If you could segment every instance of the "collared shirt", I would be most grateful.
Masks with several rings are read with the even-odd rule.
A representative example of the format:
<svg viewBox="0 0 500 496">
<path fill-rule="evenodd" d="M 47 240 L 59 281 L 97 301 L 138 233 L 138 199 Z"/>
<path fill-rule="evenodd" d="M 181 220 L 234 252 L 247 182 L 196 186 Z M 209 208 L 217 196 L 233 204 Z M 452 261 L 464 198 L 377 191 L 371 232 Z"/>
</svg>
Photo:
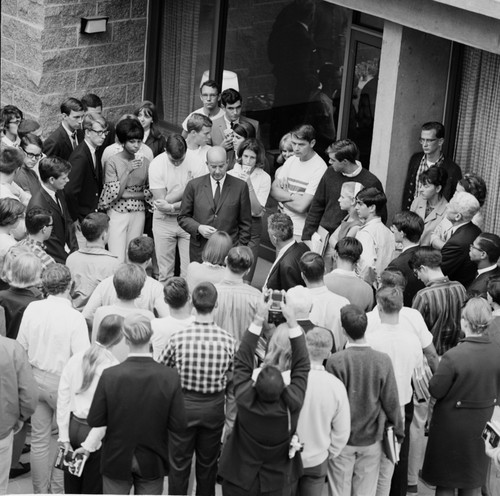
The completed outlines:
<svg viewBox="0 0 500 496">
<path fill-rule="evenodd" d="M 497 267 L 497 264 L 494 264 L 488 267 L 482 268 L 484 269 L 479 269 L 477 270 L 477 274 L 478 276 L 486 272 L 493 270 Z"/>
<path fill-rule="evenodd" d="M 56 193 L 54 190 L 50 189 L 49 189 L 42 181 L 41 186 L 49 195 L 56 204 L 61 207 L 60 203 L 57 197 L 56 198 Z"/>
<path fill-rule="evenodd" d="M 29 304 L 24 313 L 17 339 L 27 352 L 30 364 L 36 368 L 56 375 L 60 375 L 69 358 L 76 353 L 87 349 L 90 345 L 87 326 L 82 314 L 73 308 L 69 300 L 60 296 L 49 295 L 46 300 L 36 301 Z"/>
<path fill-rule="evenodd" d="M 212 178 L 212 176 L 210 176 L 210 179 L 212 191 L 212 195 L 215 196 L 215 194 L 217 186 L 217 181 Z M 220 190 L 222 194 L 222 192 L 223 187 L 226 177 L 226 175 L 224 175 L 224 177 L 218 181 L 220 185 Z"/>
<path fill-rule="evenodd" d="M 183 389 L 200 393 L 211 394 L 223 391 L 226 386 L 228 372 L 232 372 L 233 366 L 233 359 L 235 352 L 235 340 L 230 334 L 213 323 L 199 322 L 195 322 L 186 328 L 173 334 L 167 346 L 160 356 L 159 361 L 167 366 L 176 367 L 179 373 Z"/>
<path fill-rule="evenodd" d="M 46 253 L 44 245 L 40 242 L 35 240 L 29 236 L 17 243 L 17 246 L 26 246 L 33 254 L 39 258 L 42 264 L 43 269 L 56 262 L 50 255 Z"/>
<path fill-rule="evenodd" d="M 89 140 L 85 139 L 85 143 L 86 143 L 91 153 L 94 169 L 96 166 L 96 152 L 97 148 L 91 144 Z"/>
<path fill-rule="evenodd" d="M 236 125 L 239 124 L 239 118 L 236 120 L 232 122 L 229 121 L 226 116 L 226 114 L 224 111 L 224 121 L 226 125 L 226 128 L 231 129 Z"/>
<path fill-rule="evenodd" d="M 359 161 L 355 161 L 358 166 L 352 173 L 348 173 L 342 172 L 342 176 L 343 175 L 346 177 L 352 178 L 357 176 L 362 170 L 362 165 Z"/>
</svg>

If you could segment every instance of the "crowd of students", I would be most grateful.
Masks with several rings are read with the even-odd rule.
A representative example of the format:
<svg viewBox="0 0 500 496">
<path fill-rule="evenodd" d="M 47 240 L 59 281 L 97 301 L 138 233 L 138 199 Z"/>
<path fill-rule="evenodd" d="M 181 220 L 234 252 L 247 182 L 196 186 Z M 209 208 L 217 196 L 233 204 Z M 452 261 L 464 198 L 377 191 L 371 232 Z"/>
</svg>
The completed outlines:
<svg viewBox="0 0 500 496">
<path fill-rule="evenodd" d="M 199 90 L 204 107 L 186 117 L 182 134 L 162 135 L 154 105 L 147 101 L 113 125 L 102 115 L 102 101 L 95 95 L 67 99 L 61 106 L 62 124 L 43 141 L 43 130 L 13 105 L 3 107 L 0 164 L 0 494 L 6 493 L 8 480 L 31 470 L 34 493 L 128 494 L 161 494 L 167 475 L 169 494 L 188 494 L 193 455 L 197 495 L 214 495 L 217 479 L 224 495 L 321 495 L 327 483 L 329 496 L 416 494 L 420 477 L 440 495 L 477 495 L 499 490 L 500 448 L 494 449 L 480 435 L 496 410 L 500 390 L 500 236 L 482 231 L 481 207 L 487 195 L 484 181 L 475 174 L 462 174 L 459 167 L 441 154 L 445 130 L 439 122 L 423 124 L 420 140 L 424 152 L 411 158 L 402 209 L 387 227 L 387 199 L 380 181 L 360 164 L 358 147 L 350 140 L 335 141 L 326 149 L 329 165 L 315 152 L 315 129 L 308 123 L 296 127 L 283 137 L 277 159 L 264 152 L 257 122 L 241 116 L 242 95 L 231 89 L 220 93 L 217 83 L 208 80 Z M 264 229 L 277 253 L 262 287 L 252 285 Z M 81 476 L 54 468 L 57 449 L 87 459 Z M 397 461 L 387 449 L 387 431 L 395 433 Z M 30 464 L 20 463 L 22 450 L 30 450 Z"/>
</svg>

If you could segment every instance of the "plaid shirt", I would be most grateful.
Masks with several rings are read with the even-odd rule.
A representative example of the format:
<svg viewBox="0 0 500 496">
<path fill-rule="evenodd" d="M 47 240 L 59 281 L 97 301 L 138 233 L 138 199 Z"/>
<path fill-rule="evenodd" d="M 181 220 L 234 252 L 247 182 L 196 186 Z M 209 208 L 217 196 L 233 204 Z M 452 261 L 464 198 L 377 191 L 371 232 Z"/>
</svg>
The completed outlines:
<svg viewBox="0 0 500 496">
<path fill-rule="evenodd" d="M 181 379 L 182 389 L 208 394 L 220 392 L 225 389 L 227 381 L 227 374 L 233 370 L 233 359 L 235 352 L 235 340 L 230 334 L 213 323 L 201 323 L 196 321 L 185 329 L 178 331 L 173 334 L 158 361 L 165 365 L 177 368 Z"/>
<path fill-rule="evenodd" d="M 48 254 L 46 252 L 43 244 L 39 242 L 34 240 L 28 236 L 24 239 L 17 243 L 18 246 L 25 246 L 31 250 L 33 254 L 39 258 L 42 264 L 42 268 L 45 269 L 56 261 Z"/>
</svg>

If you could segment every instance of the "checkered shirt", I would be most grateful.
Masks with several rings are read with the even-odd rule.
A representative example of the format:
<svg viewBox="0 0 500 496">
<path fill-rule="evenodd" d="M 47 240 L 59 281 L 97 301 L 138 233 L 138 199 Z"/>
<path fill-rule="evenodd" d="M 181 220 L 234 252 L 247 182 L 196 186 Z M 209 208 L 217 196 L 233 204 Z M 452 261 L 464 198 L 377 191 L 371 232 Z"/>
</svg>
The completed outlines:
<svg viewBox="0 0 500 496">
<path fill-rule="evenodd" d="M 182 388 L 191 391 L 207 394 L 222 392 L 226 386 L 228 372 L 232 372 L 233 366 L 233 359 L 235 352 L 235 340 L 230 334 L 213 323 L 201 323 L 196 321 L 185 329 L 175 332 L 171 337 L 166 347 L 161 354 L 158 361 L 165 365 L 177 368 L 181 379 Z"/>
<path fill-rule="evenodd" d="M 25 246 L 31 250 L 33 254 L 39 258 L 42 264 L 43 269 L 56 262 L 50 255 L 46 253 L 44 245 L 40 242 L 36 241 L 29 237 L 28 237 L 18 242 L 17 246 Z"/>
</svg>

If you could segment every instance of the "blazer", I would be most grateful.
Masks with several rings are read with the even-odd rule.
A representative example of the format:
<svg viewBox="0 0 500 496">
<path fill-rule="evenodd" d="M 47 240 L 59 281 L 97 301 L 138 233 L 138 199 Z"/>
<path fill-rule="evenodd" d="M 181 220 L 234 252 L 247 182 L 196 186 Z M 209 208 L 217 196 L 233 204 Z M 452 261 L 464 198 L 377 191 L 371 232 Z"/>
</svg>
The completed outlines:
<svg viewBox="0 0 500 496">
<path fill-rule="evenodd" d="M 420 196 L 418 196 L 412 203 L 410 210 L 411 211 L 419 215 L 424 221 L 424 229 L 420 241 L 420 246 L 431 246 L 431 236 L 436 228 L 445 216 L 448 202 L 443 196 L 426 218 L 425 216 L 427 201 Z"/>
<path fill-rule="evenodd" d="M 489 271 L 483 273 L 477 276 L 473 281 L 467 288 L 467 292 L 472 295 L 476 296 L 480 296 L 486 299 L 487 295 L 487 285 L 490 278 L 496 277 L 500 277 L 500 267 L 497 265 L 496 267 Z"/>
<path fill-rule="evenodd" d="M 413 254 L 418 250 L 420 246 L 416 246 L 407 249 L 403 252 L 390 263 L 387 268 L 389 270 L 398 270 L 402 272 L 406 279 L 407 283 L 403 294 L 404 302 L 404 306 L 411 307 L 413 299 L 417 292 L 425 287 L 424 283 L 416 277 L 412 269 L 410 269 L 409 262 Z"/>
<path fill-rule="evenodd" d="M 61 123 L 58 128 L 44 141 L 43 146 L 43 153 L 47 156 L 56 156 L 65 160 L 68 160 L 73 151 L 72 144 L 68 134 Z"/>
<path fill-rule="evenodd" d="M 292 287 L 299 285 L 306 286 L 301 276 L 301 271 L 299 265 L 299 261 L 301 257 L 305 252 L 309 251 L 309 247 L 304 242 L 294 242 L 294 243 L 271 269 L 267 281 L 266 285 L 268 289 L 279 290 L 284 290 L 286 291 Z"/>
<path fill-rule="evenodd" d="M 61 190 L 55 193 L 62 207 L 62 211 L 58 204 L 56 203 L 43 187 L 30 199 L 27 209 L 28 211 L 33 207 L 39 207 L 49 210 L 52 217 L 53 223 L 52 231 L 49 239 L 44 242 L 47 254 L 51 255 L 57 263 L 65 264 L 68 254 L 65 249 L 65 244 L 67 244 L 71 252 L 78 249 L 78 245 L 74 231 L 72 227 L 72 223 L 67 203 L 66 203 L 64 194 Z"/>
<path fill-rule="evenodd" d="M 150 357 L 128 357 L 123 363 L 104 370 L 98 384 L 88 416 L 87 421 L 91 427 L 107 427 L 102 449 L 101 464 L 101 473 L 113 479 L 128 480 L 131 476 L 132 456 L 136 456 L 143 478 L 154 479 L 167 475 L 169 470 L 168 455 L 168 431 L 182 432 L 187 426 L 179 375 L 175 369 L 159 364 Z"/>
<path fill-rule="evenodd" d="M 443 272 L 450 280 L 460 282 L 464 287 L 468 287 L 470 283 L 474 280 L 477 274 L 477 267 L 475 263 L 470 260 L 469 253 L 470 245 L 481 232 L 481 229 L 471 222 L 468 222 L 457 229 L 445 244 L 441 250 L 442 256 L 442 261 L 441 268 Z"/>
<path fill-rule="evenodd" d="M 243 336 L 240 346 L 235 356 L 234 386 L 237 409 L 237 415 L 233 431 L 225 443 L 219 463 L 219 474 L 230 482 L 247 491 L 255 480 L 259 476 L 261 492 L 270 492 L 276 490 L 301 476 L 302 468 L 300 456 L 296 456 L 290 461 L 288 454 L 290 439 L 296 429 L 299 413 L 303 403 L 310 366 L 304 334 L 290 340 L 292 352 L 291 383 L 285 388 L 278 401 L 272 402 L 263 402 L 258 396 L 253 384 L 252 375 L 254 367 L 254 354 L 260 336 L 247 331 Z"/>
<path fill-rule="evenodd" d="M 190 240 L 190 261 L 202 262 L 201 255 L 207 240 L 198 231 L 199 225 L 209 225 L 226 232 L 231 236 L 234 245 L 246 245 L 250 242 L 252 220 L 248 186 L 245 182 L 233 176 L 226 174 L 221 192 L 219 204 L 215 207 L 210 179 L 210 175 L 206 174 L 188 182 L 183 195 L 178 222 L 179 226 L 191 235 Z"/>
<path fill-rule="evenodd" d="M 75 221 L 81 221 L 90 213 L 96 211 L 103 184 L 103 174 L 100 155 L 96 152 L 96 165 L 94 169 L 91 151 L 84 140 L 75 149 L 69 158 L 72 168 L 69 174 L 69 181 L 65 188 L 66 199 L 70 213 L 71 218 Z"/>
</svg>

